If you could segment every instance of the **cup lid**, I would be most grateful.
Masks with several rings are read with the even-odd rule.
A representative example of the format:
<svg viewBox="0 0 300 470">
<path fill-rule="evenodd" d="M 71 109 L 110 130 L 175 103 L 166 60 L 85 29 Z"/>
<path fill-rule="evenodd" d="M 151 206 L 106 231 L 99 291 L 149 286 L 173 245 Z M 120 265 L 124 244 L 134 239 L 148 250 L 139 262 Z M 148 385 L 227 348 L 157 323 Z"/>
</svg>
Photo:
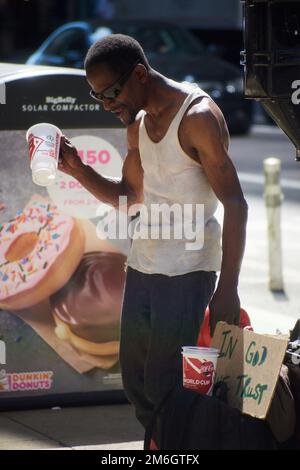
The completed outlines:
<svg viewBox="0 0 300 470">
<path fill-rule="evenodd" d="M 183 353 L 198 354 L 210 354 L 214 355 L 219 353 L 219 350 L 215 348 L 207 347 L 188 346 L 184 346 L 182 347 Z"/>
</svg>

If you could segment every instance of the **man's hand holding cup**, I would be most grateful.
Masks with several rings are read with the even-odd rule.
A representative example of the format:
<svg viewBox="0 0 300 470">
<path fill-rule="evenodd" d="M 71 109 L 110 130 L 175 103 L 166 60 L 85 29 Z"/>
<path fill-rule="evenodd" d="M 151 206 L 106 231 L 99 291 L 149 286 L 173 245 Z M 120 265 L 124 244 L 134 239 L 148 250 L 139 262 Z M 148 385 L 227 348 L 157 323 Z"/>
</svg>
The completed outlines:
<svg viewBox="0 0 300 470">
<path fill-rule="evenodd" d="M 82 161 L 79 155 L 75 146 L 62 134 L 60 149 L 58 165 L 58 169 L 63 172 L 71 176 L 76 178 L 77 176 L 83 169 L 86 165 Z"/>
</svg>

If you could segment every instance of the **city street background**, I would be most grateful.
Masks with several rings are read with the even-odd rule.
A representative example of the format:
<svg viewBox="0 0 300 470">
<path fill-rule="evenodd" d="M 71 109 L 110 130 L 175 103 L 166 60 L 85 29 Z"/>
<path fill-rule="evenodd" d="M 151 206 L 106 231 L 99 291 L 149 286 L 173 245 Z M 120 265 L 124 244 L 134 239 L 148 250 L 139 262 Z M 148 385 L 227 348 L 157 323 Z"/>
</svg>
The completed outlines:
<svg viewBox="0 0 300 470">
<path fill-rule="evenodd" d="M 249 209 L 246 249 L 240 277 L 239 290 L 241 305 L 248 313 L 255 332 L 272 334 L 280 332 L 286 335 L 300 317 L 300 164 L 294 161 L 295 149 L 280 128 L 270 124 L 270 119 L 259 105 L 255 105 L 254 124 L 250 133 L 243 136 L 232 136 L 229 152 L 237 169 Z M 242 68 L 240 64 L 240 51 L 244 48 L 242 25 L 242 2 L 238 0 L 213 0 L 209 2 L 202 0 L 153 0 L 147 3 L 135 0 L 35 0 L 0 0 L 0 62 L 24 63 L 55 29 L 71 21 L 98 20 L 99 24 L 103 21 L 114 19 L 131 20 L 167 20 L 186 28 L 200 40 L 208 53 L 218 55 L 236 67 L 241 76 L 237 83 L 230 74 L 228 83 L 219 77 L 219 72 L 224 72 L 225 65 L 213 65 L 211 75 L 206 85 L 210 87 L 207 91 L 216 99 L 225 95 L 224 105 L 229 106 L 229 118 L 236 116 L 231 106 L 235 106 L 238 125 L 243 115 L 237 105 L 240 101 L 245 106 L 242 88 L 238 93 L 238 84 L 242 82 Z M 144 431 L 135 417 L 133 407 L 126 403 L 96 406 L 59 407 L 18 411 L 4 411 L 0 413 L 0 450 L 55 449 L 139 450 L 143 448 Z M 284 197 L 281 208 L 282 255 L 284 291 L 275 293 L 269 290 L 267 220 L 263 193 L 264 187 L 263 160 L 269 157 L 278 157 L 282 163 L 281 184 Z M 79 42 L 75 37 L 75 46 L 65 40 L 58 42 L 57 58 L 64 60 L 63 51 L 69 60 L 76 58 L 78 51 L 82 53 L 83 43 L 79 36 Z M 197 82 L 210 69 L 209 62 L 205 57 L 205 66 L 190 65 L 181 77 L 173 77 L 180 81 L 187 77 Z M 7 180 L 2 182 L 2 187 L 15 204 L 19 203 Z M 171 58 L 171 68 L 177 69 L 183 55 L 176 52 Z M 24 88 L 16 94 L 18 102 L 24 100 Z M 156 34 L 154 44 L 158 41 L 157 52 L 164 52 Z M 222 208 L 220 204 L 217 218 L 222 221 Z M 228 95 L 227 86 L 237 94 Z M 249 116 L 248 125 L 253 121 L 248 112 L 244 117 Z M 99 391 L 99 403 L 101 403 L 101 391 Z M 167 64 L 163 56 L 162 64 Z M 16 165 L 13 170 L 18 173 Z M 96 127 L 100 127 L 98 120 Z"/>
<path fill-rule="evenodd" d="M 300 225 L 300 165 L 295 160 L 295 149 L 283 132 L 276 126 L 254 126 L 250 135 L 242 138 L 234 137 L 231 141 L 230 153 L 238 171 L 240 179 L 249 207 L 249 217 L 247 229 L 247 244 L 240 279 L 240 292 L 241 304 L 248 312 L 252 321 L 255 331 L 262 333 L 275 333 L 277 329 L 286 334 L 294 326 L 296 319 L 300 317 Z M 281 209 L 281 220 L 284 293 L 273 293 L 269 290 L 267 222 L 263 195 L 264 187 L 263 160 L 269 157 L 278 157 L 281 161 L 281 184 L 284 197 Z"/>
</svg>

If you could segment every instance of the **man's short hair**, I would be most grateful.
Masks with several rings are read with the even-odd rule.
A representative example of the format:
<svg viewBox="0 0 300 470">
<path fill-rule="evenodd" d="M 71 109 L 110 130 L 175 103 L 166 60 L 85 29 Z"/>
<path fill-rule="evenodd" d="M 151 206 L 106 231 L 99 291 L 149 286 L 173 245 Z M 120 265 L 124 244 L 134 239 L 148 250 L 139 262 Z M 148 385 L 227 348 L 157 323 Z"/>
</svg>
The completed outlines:
<svg viewBox="0 0 300 470">
<path fill-rule="evenodd" d="M 132 66 L 137 63 L 142 63 L 149 71 L 150 65 L 139 42 L 130 36 L 119 34 L 111 34 L 95 42 L 89 49 L 85 59 L 84 66 L 87 72 L 89 71 L 97 65 L 104 64 L 110 68 L 114 72 L 119 75 L 125 74 L 130 68 Z"/>
</svg>

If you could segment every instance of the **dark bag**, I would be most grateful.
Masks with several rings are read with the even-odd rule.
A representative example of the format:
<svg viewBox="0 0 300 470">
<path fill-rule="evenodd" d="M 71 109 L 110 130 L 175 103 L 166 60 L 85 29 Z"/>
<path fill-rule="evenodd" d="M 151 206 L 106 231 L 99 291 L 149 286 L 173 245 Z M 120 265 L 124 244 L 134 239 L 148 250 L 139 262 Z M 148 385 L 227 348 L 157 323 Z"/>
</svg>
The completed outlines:
<svg viewBox="0 0 300 470">
<path fill-rule="evenodd" d="M 296 323 L 294 328 L 291 333 L 290 337 L 290 341 L 284 361 L 284 363 L 288 368 L 288 374 L 291 391 L 294 398 L 295 404 L 296 423 L 295 427 L 294 442 L 294 448 L 300 449 L 300 359 L 300 319 Z"/>
<path fill-rule="evenodd" d="M 288 366 L 282 365 L 272 401 L 268 412 L 266 418 L 275 437 L 278 442 L 281 443 L 285 442 L 293 436 L 295 432 L 296 421 L 295 404 L 294 398 L 291 389 L 288 372 Z"/>
<path fill-rule="evenodd" d="M 149 450 L 151 437 L 155 440 L 160 450 L 218 450 L 229 449 L 234 450 L 245 449 L 276 449 L 276 443 L 272 433 L 266 421 L 260 420 L 243 414 L 238 410 L 233 408 L 216 397 L 211 397 L 186 389 L 182 385 L 178 385 L 169 392 L 154 412 L 150 423 L 146 430 L 144 445 L 144 450 Z"/>
</svg>

